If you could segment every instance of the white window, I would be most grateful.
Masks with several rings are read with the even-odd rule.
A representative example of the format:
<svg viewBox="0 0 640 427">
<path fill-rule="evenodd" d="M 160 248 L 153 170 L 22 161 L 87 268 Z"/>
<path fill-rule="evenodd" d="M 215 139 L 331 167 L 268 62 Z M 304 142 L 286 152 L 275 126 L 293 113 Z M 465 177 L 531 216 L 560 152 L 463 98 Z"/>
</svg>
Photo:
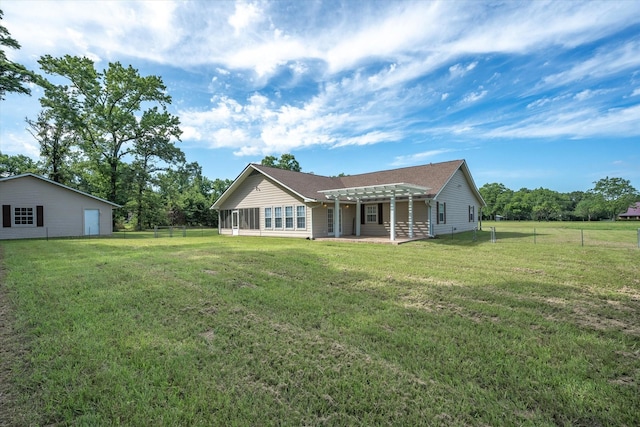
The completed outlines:
<svg viewBox="0 0 640 427">
<path fill-rule="evenodd" d="M 366 223 L 378 223 L 378 206 L 376 205 L 366 205 Z"/>
<path fill-rule="evenodd" d="M 32 207 L 14 207 L 14 225 L 34 225 L 34 211 Z"/>
<path fill-rule="evenodd" d="M 294 228 L 294 215 L 293 206 L 285 206 L 285 228 L 290 229 Z"/>
<path fill-rule="evenodd" d="M 304 206 L 297 206 L 296 209 L 296 220 L 297 222 L 296 227 L 299 229 L 306 229 L 306 207 Z"/>
<path fill-rule="evenodd" d="M 265 228 L 267 229 L 271 229 L 272 227 L 272 208 L 270 207 L 265 207 L 264 211 L 265 219 Z"/>
<path fill-rule="evenodd" d="M 283 226 L 282 207 L 276 207 L 274 208 L 275 228 L 282 228 Z"/>
</svg>

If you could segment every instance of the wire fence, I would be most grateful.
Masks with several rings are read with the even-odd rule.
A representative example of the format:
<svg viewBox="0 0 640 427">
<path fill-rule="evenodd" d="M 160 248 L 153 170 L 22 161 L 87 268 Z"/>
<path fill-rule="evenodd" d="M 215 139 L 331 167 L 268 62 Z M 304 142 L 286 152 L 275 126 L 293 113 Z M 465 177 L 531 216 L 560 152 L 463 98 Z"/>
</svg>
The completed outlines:
<svg viewBox="0 0 640 427">
<path fill-rule="evenodd" d="M 170 238 L 193 237 L 210 237 L 218 235 L 218 229 L 209 227 L 165 226 L 158 226 L 151 229 L 141 231 L 125 230 L 117 230 L 112 233 L 112 238 L 133 239 L 156 238 Z"/>
<path fill-rule="evenodd" d="M 495 223 L 483 226 L 481 230 L 456 234 L 448 236 L 439 236 L 441 239 L 460 242 L 464 241 L 475 242 L 484 242 L 496 244 L 520 244 L 525 243 L 533 245 L 550 245 L 554 244 L 571 245 L 578 247 L 598 246 L 603 247 L 630 248 L 640 249 L 640 222 L 637 224 L 639 228 L 633 228 L 628 225 L 621 227 L 612 226 L 608 228 L 602 225 L 598 226 L 588 225 L 581 228 L 579 223 L 568 226 L 551 226 L 527 224 L 520 226 L 516 224 Z"/>
</svg>

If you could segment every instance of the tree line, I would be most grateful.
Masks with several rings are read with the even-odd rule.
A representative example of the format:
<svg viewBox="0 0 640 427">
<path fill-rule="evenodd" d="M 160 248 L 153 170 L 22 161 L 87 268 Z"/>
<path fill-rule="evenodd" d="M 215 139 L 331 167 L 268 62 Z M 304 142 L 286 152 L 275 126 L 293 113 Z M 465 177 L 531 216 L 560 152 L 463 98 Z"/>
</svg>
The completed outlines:
<svg viewBox="0 0 640 427">
<path fill-rule="evenodd" d="M 500 183 L 489 183 L 482 186 L 479 190 L 487 205 L 482 211 L 484 219 L 495 219 L 499 216 L 505 219 L 520 220 L 584 220 L 591 221 L 607 219 L 614 220 L 636 202 L 640 200 L 640 195 L 627 179 L 606 177 L 594 183 L 594 187 L 586 192 L 578 191 L 567 193 L 562 193 L 543 188 L 533 189 L 523 188 L 517 191 L 510 190 Z"/>
</svg>

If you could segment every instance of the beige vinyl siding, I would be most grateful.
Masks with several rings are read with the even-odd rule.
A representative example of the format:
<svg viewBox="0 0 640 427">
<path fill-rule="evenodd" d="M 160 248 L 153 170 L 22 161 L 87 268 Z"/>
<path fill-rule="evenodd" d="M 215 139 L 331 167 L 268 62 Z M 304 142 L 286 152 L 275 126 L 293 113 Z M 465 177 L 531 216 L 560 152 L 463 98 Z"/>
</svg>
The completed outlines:
<svg viewBox="0 0 640 427">
<path fill-rule="evenodd" d="M 423 199 L 413 200 L 413 229 L 414 237 L 428 237 L 429 233 L 428 220 L 428 207 Z M 383 224 L 361 224 L 361 234 L 365 236 L 390 236 L 391 228 L 390 223 L 391 215 L 389 202 L 383 204 Z M 409 237 L 409 205 L 408 201 L 402 200 L 396 202 L 396 224 L 395 229 L 397 237 L 405 238 Z"/>
<path fill-rule="evenodd" d="M 16 207 L 33 207 L 35 215 L 35 206 L 43 206 L 43 212 L 44 222 L 43 227 L 20 226 L 0 227 L 0 239 L 39 238 L 50 237 L 84 236 L 84 209 L 97 209 L 100 213 L 100 235 L 110 235 L 112 231 L 112 205 L 81 194 L 31 176 L 23 177 L 0 182 L 0 205 L 10 205 L 12 210 Z"/>
<path fill-rule="evenodd" d="M 435 235 L 455 233 L 472 230 L 478 226 L 478 216 L 481 206 L 464 174 L 461 170 L 457 170 L 450 180 L 438 196 L 436 200 L 432 201 L 432 214 Z M 437 224 L 436 217 L 436 201 L 441 204 L 446 202 L 446 223 Z M 469 223 L 469 206 L 474 206 L 475 210 L 474 221 Z"/>
<path fill-rule="evenodd" d="M 249 236 L 307 237 L 312 237 L 311 226 L 311 204 L 305 203 L 293 194 L 258 172 L 254 172 L 243 181 L 240 185 L 219 208 L 224 209 L 260 208 L 260 230 L 239 230 L 239 234 Z M 278 229 L 274 228 L 265 229 L 264 207 L 282 207 L 283 227 Z M 306 205 L 305 213 L 306 217 L 306 228 L 302 230 L 296 228 L 296 206 Z M 285 216 L 285 206 L 292 206 L 294 211 L 294 226 L 291 230 L 284 227 Z M 220 229 L 220 234 L 232 234 L 232 229 Z M 272 222 L 274 213 L 272 208 Z"/>
</svg>

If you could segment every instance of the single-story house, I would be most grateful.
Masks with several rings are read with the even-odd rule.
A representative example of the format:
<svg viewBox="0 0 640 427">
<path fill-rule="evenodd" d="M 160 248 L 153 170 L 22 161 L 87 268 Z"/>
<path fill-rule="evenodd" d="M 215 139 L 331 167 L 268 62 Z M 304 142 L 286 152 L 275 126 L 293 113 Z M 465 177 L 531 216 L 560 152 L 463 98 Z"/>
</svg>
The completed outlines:
<svg viewBox="0 0 640 427">
<path fill-rule="evenodd" d="M 397 238 L 424 238 L 476 229 L 479 225 L 482 207 L 486 205 L 475 184 L 465 160 L 456 160 L 445 162 L 348 176 L 330 177 L 279 169 L 250 163 L 211 207 L 219 212 L 219 234 L 318 238 L 332 236 L 384 236 L 393 241 Z"/>
<path fill-rule="evenodd" d="M 626 212 L 622 214 L 619 215 L 619 219 L 624 220 L 640 220 L 640 202 L 636 202 L 634 205 L 630 206 Z"/>
<path fill-rule="evenodd" d="M 113 209 L 121 206 L 31 173 L 26 174 L 0 178 L 0 194 L 1 216 L 0 239 L 11 239 L 97 235 L 111 235 L 112 228 Z"/>
</svg>

